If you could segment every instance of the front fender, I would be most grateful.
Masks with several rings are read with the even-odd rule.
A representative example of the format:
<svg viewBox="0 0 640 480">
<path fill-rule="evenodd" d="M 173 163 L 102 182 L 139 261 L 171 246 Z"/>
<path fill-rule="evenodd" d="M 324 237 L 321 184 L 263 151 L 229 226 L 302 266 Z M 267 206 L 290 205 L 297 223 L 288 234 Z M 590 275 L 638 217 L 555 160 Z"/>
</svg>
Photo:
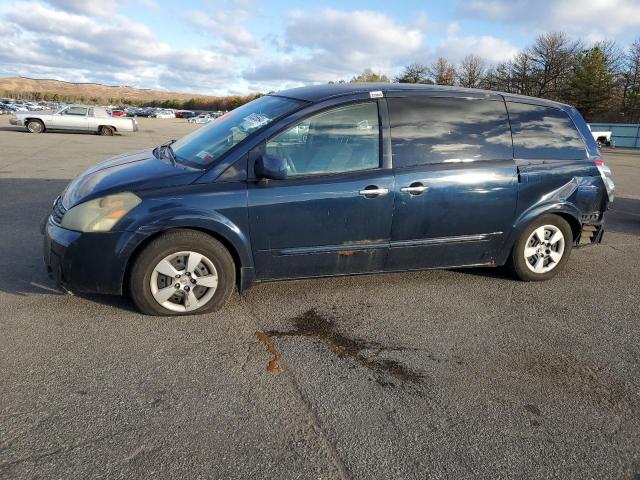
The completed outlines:
<svg viewBox="0 0 640 480">
<path fill-rule="evenodd" d="M 135 231 L 145 238 L 170 229 L 181 228 L 188 228 L 202 230 L 221 238 L 233 247 L 241 264 L 240 268 L 253 268 L 253 259 L 250 242 L 245 229 L 227 217 L 216 211 L 210 212 L 187 210 L 179 210 L 171 212 L 166 212 L 147 219 L 144 225 L 139 226 Z"/>
</svg>

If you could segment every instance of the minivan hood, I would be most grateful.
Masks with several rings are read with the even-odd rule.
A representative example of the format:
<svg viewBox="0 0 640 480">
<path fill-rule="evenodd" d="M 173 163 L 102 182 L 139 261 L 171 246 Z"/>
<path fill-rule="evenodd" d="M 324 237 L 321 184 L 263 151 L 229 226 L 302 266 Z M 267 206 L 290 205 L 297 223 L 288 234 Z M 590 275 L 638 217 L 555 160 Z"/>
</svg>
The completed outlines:
<svg viewBox="0 0 640 480">
<path fill-rule="evenodd" d="M 133 192 L 149 189 L 183 185 L 191 183 L 204 173 L 200 170 L 189 169 L 181 166 L 174 166 L 162 160 L 156 158 L 153 154 L 153 148 L 129 153 L 110 158 L 86 170 L 72 181 L 67 187 L 62 196 L 63 206 L 67 209 L 91 199 L 113 193 L 128 191 Z"/>
</svg>

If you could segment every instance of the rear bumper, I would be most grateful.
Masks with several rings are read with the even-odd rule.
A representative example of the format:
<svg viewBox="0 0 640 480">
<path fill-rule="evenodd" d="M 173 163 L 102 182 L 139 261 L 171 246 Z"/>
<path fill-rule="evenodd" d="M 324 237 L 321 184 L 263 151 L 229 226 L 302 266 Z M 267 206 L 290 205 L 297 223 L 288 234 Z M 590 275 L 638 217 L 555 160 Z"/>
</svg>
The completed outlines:
<svg viewBox="0 0 640 480">
<path fill-rule="evenodd" d="M 604 220 L 596 224 L 588 224 L 586 223 L 582 225 L 582 229 L 578 237 L 574 241 L 574 247 L 579 248 L 594 245 L 602 243 L 603 238 L 605 229 L 604 226 Z"/>
</svg>

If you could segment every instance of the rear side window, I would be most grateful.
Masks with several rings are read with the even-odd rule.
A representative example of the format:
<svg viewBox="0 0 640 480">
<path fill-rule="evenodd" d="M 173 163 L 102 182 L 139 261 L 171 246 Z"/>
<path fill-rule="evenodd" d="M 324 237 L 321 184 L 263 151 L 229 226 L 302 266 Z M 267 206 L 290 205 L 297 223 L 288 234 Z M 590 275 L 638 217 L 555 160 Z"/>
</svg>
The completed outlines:
<svg viewBox="0 0 640 480">
<path fill-rule="evenodd" d="M 394 167 L 402 168 L 411 166 L 446 162 L 453 163 L 512 158 L 512 143 L 506 108 L 503 100 L 451 97 L 409 97 L 405 98 L 388 98 Z"/>
<path fill-rule="evenodd" d="M 79 107 L 70 107 L 63 112 L 66 115 L 87 116 L 87 108 Z"/>
<path fill-rule="evenodd" d="M 572 121 L 565 112 L 557 108 L 519 103 L 507 102 L 511 124 L 515 158 L 526 159 L 582 159 L 586 157 L 585 146 L 583 140 Z"/>
</svg>

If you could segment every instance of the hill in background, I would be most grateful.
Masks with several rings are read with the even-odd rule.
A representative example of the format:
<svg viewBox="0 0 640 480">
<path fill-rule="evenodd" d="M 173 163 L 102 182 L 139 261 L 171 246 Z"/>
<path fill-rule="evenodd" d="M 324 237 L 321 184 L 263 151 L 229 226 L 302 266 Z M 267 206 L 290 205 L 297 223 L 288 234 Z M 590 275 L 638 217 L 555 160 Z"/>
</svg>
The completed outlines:
<svg viewBox="0 0 640 480">
<path fill-rule="evenodd" d="M 114 86 L 92 83 L 75 83 L 49 79 L 36 79 L 24 77 L 6 77 L 0 79 L 0 97 L 4 97 L 20 99 L 56 101 L 71 103 L 84 103 L 108 105 L 130 105 L 141 106 L 146 105 L 179 108 L 227 110 L 234 108 L 260 95 L 238 96 L 213 96 L 135 88 L 128 86 Z"/>
</svg>

